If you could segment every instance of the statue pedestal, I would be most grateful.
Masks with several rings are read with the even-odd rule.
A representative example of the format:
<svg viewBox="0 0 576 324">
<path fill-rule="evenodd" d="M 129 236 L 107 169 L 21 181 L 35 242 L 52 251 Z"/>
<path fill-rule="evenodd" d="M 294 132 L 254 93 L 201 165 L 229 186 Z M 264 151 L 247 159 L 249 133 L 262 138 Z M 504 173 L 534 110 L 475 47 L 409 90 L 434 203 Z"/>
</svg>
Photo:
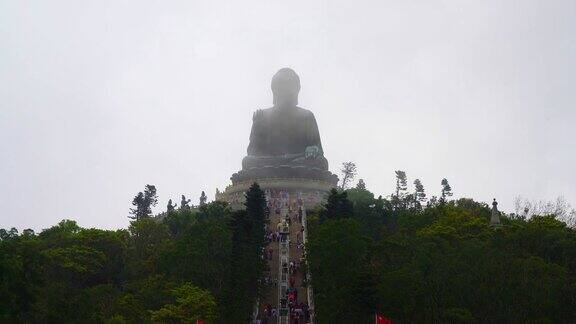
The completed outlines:
<svg viewBox="0 0 576 324">
<path fill-rule="evenodd" d="M 326 181 L 320 180 L 297 178 L 261 178 L 235 182 L 226 188 L 224 192 L 216 193 L 216 200 L 228 202 L 233 209 L 244 209 L 245 193 L 255 181 L 264 190 L 269 201 L 272 199 L 288 204 L 296 203 L 300 200 L 306 208 L 313 208 L 324 203 L 328 193 L 335 185 Z"/>
</svg>

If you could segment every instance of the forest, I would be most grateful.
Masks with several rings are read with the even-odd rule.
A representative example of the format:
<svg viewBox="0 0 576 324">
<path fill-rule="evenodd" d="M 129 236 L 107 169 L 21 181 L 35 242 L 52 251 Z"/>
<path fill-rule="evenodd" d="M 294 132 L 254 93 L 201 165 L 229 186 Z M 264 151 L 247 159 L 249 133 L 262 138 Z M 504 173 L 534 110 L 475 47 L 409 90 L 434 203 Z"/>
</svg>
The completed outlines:
<svg viewBox="0 0 576 324">
<path fill-rule="evenodd" d="M 0 323 L 196 323 L 197 318 L 207 323 L 248 323 L 257 297 L 260 292 L 259 282 L 265 265 L 260 255 L 264 242 L 263 230 L 265 203 L 264 194 L 256 184 L 247 193 L 246 210 L 233 211 L 223 202 L 204 203 L 196 207 L 189 206 L 186 199 L 179 209 L 169 207 L 166 213 L 153 218 L 150 208 L 157 202 L 155 187 L 149 185 L 134 198 L 132 213 L 134 219 L 127 230 L 108 230 L 81 228 L 75 221 L 66 220 L 37 234 L 29 230 L 19 233 L 16 229 L 0 231 Z"/>
<path fill-rule="evenodd" d="M 574 323 L 576 319 L 576 231 L 555 214 L 525 215 L 500 213 L 501 225 L 496 227 L 489 226 L 491 209 L 487 204 L 468 199 L 449 200 L 452 190 L 447 181 L 442 181 L 442 193 L 439 199 L 426 199 L 420 181 L 415 181 L 415 192 L 406 191 L 405 174 L 400 173 L 397 191 L 387 199 L 375 198 L 361 180 L 356 188 L 331 192 L 326 205 L 309 216 L 308 262 L 312 277 L 311 283 L 314 288 L 317 323 L 373 323 L 375 313 L 383 314 L 395 323 Z"/>
<path fill-rule="evenodd" d="M 410 194 L 403 183 L 406 176 L 400 173 L 397 190 L 387 198 L 375 197 L 361 180 L 354 189 L 332 189 L 324 206 L 308 211 L 309 240 L 306 247 L 308 268 L 314 290 L 316 323 L 372 323 L 376 314 L 383 314 L 395 323 L 573 323 L 576 319 L 576 230 L 555 214 L 520 215 L 500 213 L 501 226 L 489 226 L 491 210 L 487 204 L 464 198 L 452 200 L 450 185 L 443 180 L 441 197 L 426 198 L 421 183 L 415 181 L 415 191 Z M 157 203 L 155 187 L 149 185 L 134 198 L 129 229 L 107 230 L 80 227 L 74 220 L 65 220 L 36 234 L 31 230 L 0 230 L 0 323 L 196 323 L 197 318 L 207 323 L 248 323 L 256 302 L 262 291 L 262 279 L 266 266 L 261 255 L 265 243 L 266 203 L 263 191 L 255 183 L 246 194 L 245 209 L 234 211 L 224 202 L 207 203 L 204 195 L 199 206 L 191 206 L 183 196 L 180 208 L 170 202 L 166 212 L 152 216 L 151 207 Z"/>
</svg>

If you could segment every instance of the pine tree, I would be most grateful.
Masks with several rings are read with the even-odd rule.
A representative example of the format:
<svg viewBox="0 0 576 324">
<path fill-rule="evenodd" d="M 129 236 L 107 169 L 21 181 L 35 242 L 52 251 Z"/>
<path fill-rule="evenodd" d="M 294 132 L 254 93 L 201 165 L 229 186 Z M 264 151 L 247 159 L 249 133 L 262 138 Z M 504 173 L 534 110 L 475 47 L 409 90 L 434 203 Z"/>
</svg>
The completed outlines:
<svg viewBox="0 0 576 324">
<path fill-rule="evenodd" d="M 410 200 L 412 198 L 406 195 L 407 185 L 407 177 L 405 172 L 400 170 L 395 171 L 396 179 L 396 190 L 395 195 L 393 194 L 391 198 L 392 205 L 394 209 L 404 209 L 411 203 Z"/>
<path fill-rule="evenodd" d="M 444 178 L 441 182 L 442 187 L 441 198 L 441 202 L 445 202 L 446 201 L 446 197 L 449 197 L 453 195 L 451 186 L 449 185 L 448 180 Z"/>
<path fill-rule="evenodd" d="M 246 193 L 246 199 L 244 204 L 246 208 L 246 211 L 248 219 L 251 223 L 252 228 L 252 232 L 257 243 L 263 248 L 264 240 L 264 236 L 266 199 L 264 191 L 261 189 L 257 183 L 253 183 L 252 185 Z"/>
<path fill-rule="evenodd" d="M 344 162 L 342 165 L 341 173 L 342 173 L 341 187 L 339 188 L 344 189 L 345 189 L 349 182 L 353 180 L 357 173 L 357 169 L 355 163 L 351 162 Z"/>
<path fill-rule="evenodd" d="M 240 318 L 247 323 L 253 307 L 260 292 L 262 283 L 261 279 L 264 275 L 265 263 L 262 257 L 262 251 L 265 246 L 264 233 L 264 209 L 266 205 L 265 194 L 255 182 L 246 193 L 245 210 L 236 211 L 233 215 L 230 224 L 232 232 L 232 239 L 234 243 L 232 248 L 231 271 L 228 286 L 234 289 L 227 291 L 223 302 L 226 306 L 225 318 Z"/>
<path fill-rule="evenodd" d="M 363 179 L 359 179 L 359 180 L 357 184 L 356 189 L 362 190 L 366 190 L 366 186 L 364 181 Z"/>
<path fill-rule="evenodd" d="M 421 182 L 418 178 L 414 181 L 415 191 L 415 198 L 418 202 L 422 203 L 426 201 L 427 200 L 426 195 L 423 184 Z"/>
<path fill-rule="evenodd" d="M 353 206 L 352 202 L 348 199 L 346 191 L 342 191 L 340 192 L 333 187 L 330 192 L 325 205 L 320 215 L 321 217 L 321 221 L 332 219 L 337 219 L 349 217 L 353 216 Z"/>
<path fill-rule="evenodd" d="M 139 221 L 141 218 L 149 217 L 152 213 L 151 207 L 156 206 L 158 198 L 156 194 L 156 189 L 154 185 L 146 185 L 144 192 L 139 192 L 133 200 L 132 205 L 136 207 L 130 209 L 131 216 L 128 217 Z"/>
<path fill-rule="evenodd" d="M 399 200 L 403 194 L 404 193 L 402 192 L 407 190 L 407 179 L 405 171 L 397 170 L 396 172 L 395 170 L 396 178 L 396 196 Z"/>
<path fill-rule="evenodd" d="M 432 196 L 428 201 L 426 206 L 429 207 L 433 207 L 437 205 L 438 204 L 438 200 L 437 196 Z"/>
</svg>

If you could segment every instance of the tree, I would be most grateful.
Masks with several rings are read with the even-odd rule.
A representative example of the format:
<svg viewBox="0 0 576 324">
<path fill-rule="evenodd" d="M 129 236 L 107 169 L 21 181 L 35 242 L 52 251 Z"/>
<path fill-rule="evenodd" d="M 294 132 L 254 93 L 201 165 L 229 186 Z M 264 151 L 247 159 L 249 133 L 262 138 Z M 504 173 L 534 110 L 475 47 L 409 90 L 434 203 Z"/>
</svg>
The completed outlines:
<svg viewBox="0 0 576 324">
<path fill-rule="evenodd" d="M 197 287 L 190 283 L 186 283 L 172 290 L 175 299 L 174 303 L 168 304 L 156 311 L 152 311 L 151 315 L 153 322 L 172 323 L 184 323 L 195 324 L 199 320 L 203 320 L 205 324 L 212 323 L 217 317 L 217 304 L 210 292 Z"/>
<path fill-rule="evenodd" d="M 198 286 L 209 290 L 218 300 L 222 297 L 226 282 L 230 275 L 231 265 L 231 259 L 242 256 L 232 254 L 232 232 L 227 223 L 227 219 L 212 217 L 203 221 L 197 221 L 193 218 L 180 218 L 177 228 L 178 232 L 172 235 L 169 245 L 165 246 L 160 253 L 158 265 L 162 272 L 172 277 L 191 282 Z M 176 215 L 182 214 L 181 210 L 165 218 L 166 221 Z"/>
<path fill-rule="evenodd" d="M 133 274 L 142 275 L 152 273 L 156 258 L 159 253 L 159 247 L 169 239 L 169 232 L 166 225 L 151 218 L 147 217 L 139 220 L 131 222 L 128 230 L 131 235 L 130 239 L 131 247 L 135 261 L 131 265 Z"/>
<path fill-rule="evenodd" d="M 392 194 L 390 200 L 395 211 L 396 210 L 401 210 L 405 209 L 412 204 L 413 197 L 406 194 L 407 188 L 407 177 L 405 172 L 400 170 L 395 170 L 396 181 L 396 185 L 395 194 Z"/>
<path fill-rule="evenodd" d="M 407 179 L 405 171 L 397 170 L 396 172 L 395 170 L 396 178 L 396 198 L 401 199 L 403 192 L 407 190 Z"/>
<path fill-rule="evenodd" d="M 558 219 L 563 221 L 570 227 L 576 227 L 576 212 L 563 196 L 559 196 L 553 201 L 530 201 L 519 196 L 515 198 L 515 216 L 527 219 L 538 215 L 542 216 L 547 215 L 553 215 Z"/>
<path fill-rule="evenodd" d="M 33 236 L 35 235 L 35 231 L 32 229 L 24 229 L 22 233 L 22 236 Z"/>
<path fill-rule="evenodd" d="M 453 195 L 451 186 L 449 184 L 447 179 L 445 177 L 441 182 L 442 187 L 441 196 L 441 201 L 444 202 L 446 201 L 446 197 L 449 197 Z"/>
<path fill-rule="evenodd" d="M 189 204 L 191 200 L 190 199 L 186 199 L 185 195 L 182 195 L 181 198 L 181 204 L 180 209 L 183 210 L 190 210 L 191 208 Z"/>
<path fill-rule="evenodd" d="M 315 309 L 319 323 L 368 323 L 372 315 L 370 302 L 372 285 L 368 278 L 367 267 L 367 255 L 370 242 L 362 233 L 360 224 L 355 219 L 339 219 L 328 221 L 320 225 L 310 237 L 307 247 L 309 258 L 310 271 L 315 294 Z"/>
<path fill-rule="evenodd" d="M 205 205 L 207 201 L 207 197 L 204 191 L 202 191 L 201 194 L 199 201 L 199 206 L 203 206 Z"/>
<path fill-rule="evenodd" d="M 230 222 L 233 243 L 232 250 L 233 257 L 230 261 L 232 271 L 228 284 L 229 289 L 223 302 L 226 307 L 226 318 L 234 318 L 238 322 L 249 322 L 253 308 L 261 289 L 262 282 L 261 278 L 264 276 L 265 262 L 262 256 L 262 252 L 265 245 L 264 234 L 266 201 L 264 192 L 260 188 L 258 184 L 254 183 L 245 194 L 245 210 L 239 210 L 234 213 Z"/>
<path fill-rule="evenodd" d="M 266 200 L 265 193 L 261 189 L 257 183 L 253 183 L 252 185 L 246 193 L 245 200 L 244 204 L 246 208 L 247 217 L 252 224 L 252 230 L 255 236 L 256 243 L 262 247 L 264 247 L 264 234 L 265 216 Z"/>
<path fill-rule="evenodd" d="M 169 199 L 167 207 L 167 212 L 169 213 L 174 211 L 177 206 L 177 204 L 173 204 L 171 199 Z"/>
<path fill-rule="evenodd" d="M 359 180 L 357 184 L 356 189 L 362 190 L 366 190 L 366 186 L 364 181 L 363 179 L 359 179 Z"/>
<path fill-rule="evenodd" d="M 428 201 L 426 205 L 428 207 L 433 207 L 437 205 L 438 204 L 438 200 L 437 195 L 436 197 L 435 195 L 431 197 Z"/>
<path fill-rule="evenodd" d="M 488 204 L 464 198 L 418 210 L 413 208 L 394 210 L 390 200 L 375 198 L 367 189 L 332 190 L 325 213 L 330 216 L 322 220 L 312 211 L 309 216 L 305 264 L 310 271 L 315 294 L 315 310 L 318 323 L 368 323 L 374 311 L 385 314 L 397 323 L 573 323 L 576 315 L 576 232 L 559 217 L 566 208 L 563 203 L 543 204 L 543 215 L 534 215 L 527 219 L 502 216 L 503 226 L 496 231 L 488 225 L 491 211 Z M 0 323 L 176 323 L 196 320 L 247 323 L 250 319 L 263 277 L 262 238 L 263 231 L 262 210 L 264 195 L 256 185 L 247 192 L 245 209 L 233 212 L 226 203 L 213 202 L 195 210 L 174 210 L 161 221 L 148 217 L 132 222 L 128 230 L 105 230 L 80 228 L 73 220 L 65 220 L 35 235 L 25 229 L 19 236 L 16 230 L 0 230 Z M 387 225 L 394 218 L 394 226 Z"/>
<path fill-rule="evenodd" d="M 77 233 L 82 229 L 78 226 L 77 222 L 72 220 L 63 220 L 58 223 L 59 224 L 43 230 L 40 234 L 41 237 L 46 238 L 46 237 L 51 239 L 56 240 L 55 238 L 61 239 L 62 238 L 69 237 Z"/>
<path fill-rule="evenodd" d="M 341 189 L 345 189 L 349 182 L 353 180 L 357 173 L 357 169 L 355 163 L 351 162 L 344 162 L 342 165 L 341 174 L 342 172 Z"/>
<path fill-rule="evenodd" d="M 8 231 L 7 231 L 4 229 L 0 229 L 0 240 L 3 240 L 17 238 L 18 236 L 18 230 L 14 227 L 13 227 Z"/>
<path fill-rule="evenodd" d="M 320 214 L 320 218 L 322 222 L 327 220 L 352 217 L 353 213 L 353 206 L 352 202 L 348 199 L 347 192 L 345 191 L 340 192 L 334 188 L 330 192 L 325 205 L 324 205 L 322 210 Z"/>
<path fill-rule="evenodd" d="M 153 185 L 146 184 L 144 192 L 139 192 L 133 200 L 132 204 L 135 208 L 130 209 L 130 214 L 133 215 L 128 217 L 137 220 L 150 216 L 152 212 L 151 208 L 156 206 L 158 198 L 156 194 L 156 187 Z"/>
<path fill-rule="evenodd" d="M 357 206 L 361 206 L 369 208 L 375 203 L 375 198 L 373 193 L 368 190 L 364 189 L 353 188 L 345 191 L 347 195 L 348 200 L 350 200 L 354 205 L 355 210 Z"/>
<path fill-rule="evenodd" d="M 198 218 L 202 220 L 212 219 L 216 219 L 220 220 L 229 221 L 232 215 L 232 211 L 228 203 L 221 201 L 213 201 L 199 208 Z"/>
<path fill-rule="evenodd" d="M 417 202 L 418 201 L 419 203 L 423 203 L 427 201 L 426 194 L 424 188 L 424 187 L 419 179 L 414 180 L 415 192 L 414 196 Z"/>
</svg>

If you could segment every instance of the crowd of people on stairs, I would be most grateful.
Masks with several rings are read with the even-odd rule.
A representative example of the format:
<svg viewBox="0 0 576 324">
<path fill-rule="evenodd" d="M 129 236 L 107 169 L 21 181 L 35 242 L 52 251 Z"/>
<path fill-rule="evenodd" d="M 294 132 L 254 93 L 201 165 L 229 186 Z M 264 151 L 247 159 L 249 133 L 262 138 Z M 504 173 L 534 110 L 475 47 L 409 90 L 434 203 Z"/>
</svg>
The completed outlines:
<svg viewBox="0 0 576 324">
<path fill-rule="evenodd" d="M 263 258 L 270 262 L 274 259 L 275 248 L 279 243 L 289 241 L 290 248 L 294 248 L 294 251 L 290 253 L 290 262 L 281 266 L 288 268 L 289 277 L 288 281 L 289 285 L 284 295 L 279 298 L 280 305 L 274 306 L 269 303 L 264 305 L 262 310 L 254 321 L 257 324 L 268 324 L 277 323 L 282 309 L 288 309 L 289 323 L 294 324 L 301 324 L 308 323 L 311 317 L 306 294 L 306 275 L 303 271 L 301 266 L 305 261 L 304 253 L 305 255 L 303 238 L 304 234 L 303 213 L 303 205 L 301 200 L 277 199 L 272 198 L 268 200 L 266 211 L 268 223 L 266 227 L 266 240 L 268 245 L 263 252 Z M 278 279 L 268 275 L 264 280 L 268 285 L 277 287 Z M 280 220 L 275 224 L 270 224 L 271 215 Z M 282 210 L 287 211 L 282 215 Z M 301 295 L 298 294 L 300 289 Z"/>
</svg>

